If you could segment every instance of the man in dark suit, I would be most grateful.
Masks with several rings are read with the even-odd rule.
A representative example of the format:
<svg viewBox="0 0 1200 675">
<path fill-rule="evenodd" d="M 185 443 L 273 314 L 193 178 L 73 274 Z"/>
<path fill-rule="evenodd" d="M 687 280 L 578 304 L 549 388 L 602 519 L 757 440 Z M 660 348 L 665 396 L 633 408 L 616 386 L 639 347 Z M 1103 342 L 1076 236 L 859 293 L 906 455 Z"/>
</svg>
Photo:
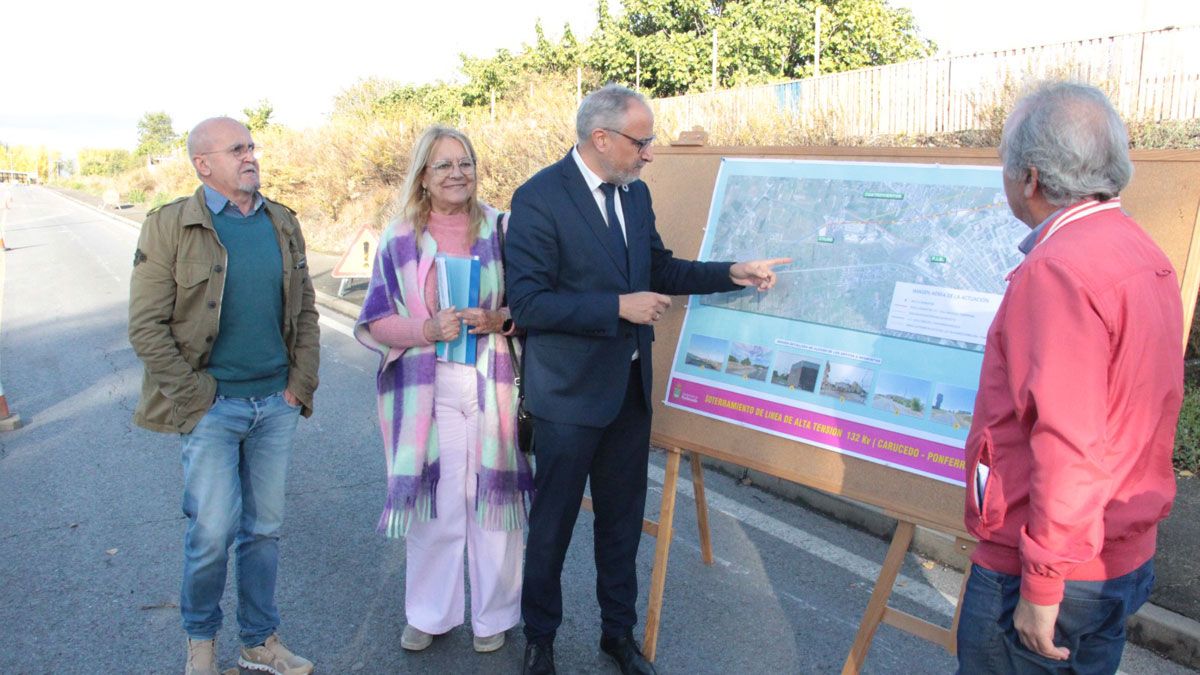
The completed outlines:
<svg viewBox="0 0 1200 675">
<path fill-rule="evenodd" d="M 506 246 L 508 297 L 515 322 L 526 331 L 524 374 L 527 406 L 534 418 L 536 492 L 530 514 L 522 603 L 527 643 L 524 668 L 526 673 L 554 673 L 552 642 L 562 618 L 561 571 L 588 478 L 595 512 L 594 532 L 597 593 L 602 619 L 601 649 L 616 660 L 623 673 L 655 673 L 632 636 L 637 592 L 636 561 L 646 496 L 651 410 L 653 326 L 672 304 L 668 296 L 729 291 L 752 285 L 764 291 L 776 282 L 772 267 L 787 259 L 732 263 L 684 261 L 674 258 L 657 233 L 648 188 L 637 176 L 652 158 L 653 115 L 644 98 L 627 88 L 610 84 L 585 98 L 576 119 L 578 143 L 564 159 L 540 171 L 515 192 Z"/>
</svg>

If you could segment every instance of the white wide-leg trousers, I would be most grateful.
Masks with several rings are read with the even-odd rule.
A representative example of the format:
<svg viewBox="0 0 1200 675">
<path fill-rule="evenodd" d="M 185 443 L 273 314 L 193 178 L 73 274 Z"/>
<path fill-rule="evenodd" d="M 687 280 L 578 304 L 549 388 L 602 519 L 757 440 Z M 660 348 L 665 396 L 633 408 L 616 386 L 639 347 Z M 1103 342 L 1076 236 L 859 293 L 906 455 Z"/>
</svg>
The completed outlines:
<svg viewBox="0 0 1200 675">
<path fill-rule="evenodd" d="M 474 636 L 487 637 L 512 628 L 519 620 L 524 541 L 522 531 L 493 531 L 481 529 L 474 517 L 477 471 L 475 451 L 479 417 L 475 368 L 461 364 L 438 362 L 435 383 L 435 410 L 439 443 L 440 475 L 436 499 L 437 517 L 427 522 L 412 524 L 406 539 L 406 587 L 405 606 L 407 622 L 426 633 L 440 635 L 464 623 L 464 550 L 467 556 L 471 596 L 471 622 Z"/>
</svg>

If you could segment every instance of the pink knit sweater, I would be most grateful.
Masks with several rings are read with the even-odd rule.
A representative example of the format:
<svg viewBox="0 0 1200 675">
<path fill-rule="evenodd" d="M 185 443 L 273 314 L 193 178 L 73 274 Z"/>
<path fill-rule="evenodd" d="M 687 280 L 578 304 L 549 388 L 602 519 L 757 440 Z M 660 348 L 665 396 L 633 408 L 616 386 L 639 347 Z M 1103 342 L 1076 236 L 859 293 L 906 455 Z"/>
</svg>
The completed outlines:
<svg viewBox="0 0 1200 675">
<path fill-rule="evenodd" d="M 423 327 L 425 319 L 392 315 L 370 323 L 368 328 L 372 337 L 383 344 L 401 349 L 432 344 L 424 335 Z M 446 215 L 431 212 L 427 226 L 429 232 L 436 242 L 439 251 L 451 255 L 470 255 L 470 246 L 468 240 L 468 217 L 466 213 Z M 435 313 L 437 308 L 437 295 L 436 274 L 428 274 L 424 294 L 425 302 L 431 313 Z"/>
</svg>

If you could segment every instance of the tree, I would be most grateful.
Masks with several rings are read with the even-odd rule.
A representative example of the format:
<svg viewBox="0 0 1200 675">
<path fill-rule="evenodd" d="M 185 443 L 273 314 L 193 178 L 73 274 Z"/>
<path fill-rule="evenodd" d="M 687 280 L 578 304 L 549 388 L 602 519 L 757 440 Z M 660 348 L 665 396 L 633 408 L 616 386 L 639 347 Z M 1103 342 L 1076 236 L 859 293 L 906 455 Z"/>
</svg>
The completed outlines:
<svg viewBox="0 0 1200 675">
<path fill-rule="evenodd" d="M 490 105 L 491 93 L 495 92 L 499 95 L 512 90 L 522 81 L 522 75 L 528 66 L 523 54 L 515 55 L 507 49 L 499 49 L 494 57 L 488 58 L 476 58 L 460 53 L 461 70 L 468 80 L 463 91 L 463 103 L 472 106 L 481 106 Z"/>
<path fill-rule="evenodd" d="M 160 156 L 169 154 L 179 145 L 181 138 L 173 129 L 171 117 L 165 112 L 146 112 L 137 124 L 138 138 L 138 145 L 135 151 L 135 155 L 140 157 L 151 156 Z"/>
<path fill-rule="evenodd" d="M 128 151 L 123 149 L 105 149 L 85 148 L 78 151 L 79 169 L 80 174 L 84 176 L 116 176 L 132 167 L 133 163 L 132 157 Z"/>
<path fill-rule="evenodd" d="M 263 130 L 271 125 L 270 119 L 273 113 L 273 107 L 267 99 L 261 99 L 256 107 L 249 107 L 242 109 L 246 119 L 245 124 L 248 130 L 253 133 Z"/>
<path fill-rule="evenodd" d="M 366 78 L 341 91 L 334 99 L 332 114 L 334 118 L 345 118 L 362 120 L 373 118 L 377 113 L 380 99 L 395 90 L 404 86 L 396 81 L 379 78 Z"/>
<path fill-rule="evenodd" d="M 395 117 L 406 117 L 418 120 L 422 123 L 431 122 L 450 124 L 456 124 L 463 110 L 464 91 L 462 87 L 440 83 L 414 86 L 408 85 L 398 87 L 377 100 L 375 104 L 376 112 Z"/>
<path fill-rule="evenodd" d="M 539 19 L 535 24 L 535 42 L 532 47 L 526 46 L 523 56 L 526 61 L 526 67 L 531 71 L 542 74 L 565 74 L 573 71 L 581 65 L 581 48 L 568 24 L 564 25 L 563 35 L 560 41 L 556 43 L 546 37 L 544 30 Z"/>
<path fill-rule="evenodd" d="M 923 57 L 933 52 L 934 44 L 920 37 L 910 10 L 890 8 L 885 0 L 831 0 L 799 2 L 792 0 L 627 0 L 625 14 L 618 20 L 611 20 L 602 6 L 598 12 L 598 27 L 586 49 L 587 64 L 604 74 L 606 80 L 632 83 L 636 77 L 636 60 L 640 54 L 641 86 L 650 96 L 672 96 L 710 88 L 712 77 L 712 47 L 714 31 L 718 41 L 717 74 L 718 86 L 732 86 L 808 76 L 813 62 L 815 11 L 822 10 L 821 72 L 835 72 Z"/>
<path fill-rule="evenodd" d="M 936 51 L 936 44 L 919 36 L 915 19 L 908 8 L 892 8 L 883 0 L 833 0 L 826 16 L 823 23 L 821 72 L 838 72 L 926 57 Z"/>
<path fill-rule="evenodd" d="M 376 120 L 380 118 L 397 119 L 414 117 L 421 123 L 443 122 L 457 123 L 463 108 L 463 87 L 442 83 L 419 85 L 407 85 L 391 80 L 376 78 L 369 78 L 360 81 L 351 87 L 342 91 L 334 100 L 333 118 L 361 121 Z"/>
</svg>

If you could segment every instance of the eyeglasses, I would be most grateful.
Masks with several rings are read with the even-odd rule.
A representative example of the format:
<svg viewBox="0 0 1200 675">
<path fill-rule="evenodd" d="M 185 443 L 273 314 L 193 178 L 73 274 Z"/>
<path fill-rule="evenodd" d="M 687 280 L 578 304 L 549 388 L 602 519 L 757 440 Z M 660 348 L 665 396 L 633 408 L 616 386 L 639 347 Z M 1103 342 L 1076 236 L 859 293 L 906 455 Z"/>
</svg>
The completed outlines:
<svg viewBox="0 0 1200 675">
<path fill-rule="evenodd" d="M 603 128 L 604 130 L 618 134 L 624 137 L 633 143 L 636 147 L 638 153 L 643 152 L 646 148 L 652 144 L 656 137 L 652 135 L 648 137 L 640 139 L 636 138 L 617 130 L 609 128 Z"/>
<path fill-rule="evenodd" d="M 455 166 L 463 175 L 473 175 L 475 171 L 475 165 L 473 161 L 464 157 L 456 162 L 448 160 L 442 160 L 428 165 L 429 169 L 439 176 L 445 176 L 451 174 Z"/>
<path fill-rule="evenodd" d="M 237 160 L 243 160 L 249 155 L 254 155 L 256 158 L 261 149 L 252 142 L 248 144 L 239 143 L 231 147 L 219 150 L 196 153 L 199 155 L 206 155 L 226 152 L 230 154 Z"/>
</svg>

